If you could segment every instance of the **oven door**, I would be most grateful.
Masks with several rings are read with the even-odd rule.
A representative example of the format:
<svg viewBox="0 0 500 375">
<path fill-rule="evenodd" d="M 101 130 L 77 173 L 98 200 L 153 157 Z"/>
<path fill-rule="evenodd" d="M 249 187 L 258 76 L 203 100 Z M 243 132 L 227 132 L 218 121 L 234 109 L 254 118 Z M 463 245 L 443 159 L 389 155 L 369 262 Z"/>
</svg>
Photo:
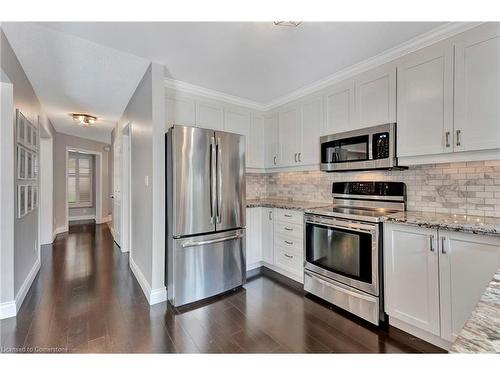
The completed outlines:
<svg viewBox="0 0 500 375">
<path fill-rule="evenodd" d="M 368 223 L 309 215 L 305 216 L 305 268 L 319 274 L 376 296 L 379 296 L 378 265 L 378 225 Z"/>
</svg>

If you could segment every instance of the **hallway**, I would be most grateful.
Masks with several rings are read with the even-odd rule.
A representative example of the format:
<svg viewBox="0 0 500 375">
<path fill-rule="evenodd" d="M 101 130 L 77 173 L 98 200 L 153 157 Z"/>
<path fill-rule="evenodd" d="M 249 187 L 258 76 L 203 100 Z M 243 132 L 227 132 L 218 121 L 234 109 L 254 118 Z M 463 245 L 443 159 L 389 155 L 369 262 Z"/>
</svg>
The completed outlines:
<svg viewBox="0 0 500 375">
<path fill-rule="evenodd" d="M 113 241 L 107 225 L 71 225 L 69 233 L 58 236 L 53 245 L 42 248 L 42 267 L 17 316 L 1 321 L 1 345 L 4 352 L 10 348 L 25 348 L 17 351 L 68 352 L 184 352 L 223 353 L 320 352 L 355 353 L 390 352 L 441 352 L 437 348 L 396 329 L 386 332 L 351 318 L 310 298 L 279 280 L 265 275 L 252 278 L 243 289 L 217 299 L 212 303 L 176 312 L 164 302 L 150 307 L 128 266 L 128 254 L 122 254 Z M 288 319 L 280 318 L 284 313 Z"/>
</svg>

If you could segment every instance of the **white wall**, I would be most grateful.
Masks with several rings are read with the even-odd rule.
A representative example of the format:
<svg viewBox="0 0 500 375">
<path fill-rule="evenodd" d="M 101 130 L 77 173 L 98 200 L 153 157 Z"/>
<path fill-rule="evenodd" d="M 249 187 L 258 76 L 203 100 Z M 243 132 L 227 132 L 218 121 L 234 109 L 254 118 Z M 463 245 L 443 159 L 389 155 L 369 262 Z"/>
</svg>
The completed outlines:
<svg viewBox="0 0 500 375">
<path fill-rule="evenodd" d="M 163 66 L 153 63 L 149 67 L 130 100 L 119 122 L 113 132 L 114 142 L 119 141 L 115 139 L 121 136 L 122 129 L 127 123 L 131 122 L 131 237 L 130 260 L 131 267 L 145 294 L 151 304 L 166 300 L 166 292 L 164 283 L 165 227 L 164 152 L 165 115 L 163 82 L 164 70 Z M 113 155 L 114 159 L 120 155 Z"/>
<path fill-rule="evenodd" d="M 40 141 L 39 164 L 40 177 L 39 202 L 39 209 L 40 213 L 39 220 L 39 234 L 40 244 L 48 244 L 53 242 L 54 227 L 53 202 L 53 155 L 54 145 L 53 138 L 55 130 L 49 120 L 46 125 L 40 129 Z"/>
</svg>

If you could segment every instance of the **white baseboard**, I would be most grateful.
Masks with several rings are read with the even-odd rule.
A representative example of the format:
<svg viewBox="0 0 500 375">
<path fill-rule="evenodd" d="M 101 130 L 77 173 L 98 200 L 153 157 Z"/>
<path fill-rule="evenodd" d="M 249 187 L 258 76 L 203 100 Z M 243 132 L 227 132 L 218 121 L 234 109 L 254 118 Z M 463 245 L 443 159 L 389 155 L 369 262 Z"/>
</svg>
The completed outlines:
<svg viewBox="0 0 500 375">
<path fill-rule="evenodd" d="M 439 347 L 446 350 L 450 350 L 452 343 L 440 337 L 413 326 L 396 318 L 389 317 L 389 323 L 390 325 L 408 333 L 430 343 Z"/>
<path fill-rule="evenodd" d="M 21 286 L 15 298 L 16 314 L 19 310 L 33 282 L 40 269 L 41 265 L 40 259 L 37 259 L 35 263 Z"/>
<path fill-rule="evenodd" d="M 16 306 L 16 302 L 17 301 L 13 300 L 12 301 L 6 302 L 0 304 L 0 320 L 3 319 L 9 318 L 15 316 L 17 312 Z"/>
<path fill-rule="evenodd" d="M 287 277 L 302 284 L 304 283 L 303 277 L 304 277 L 302 273 L 299 277 L 299 275 L 295 274 L 276 266 L 268 263 L 264 261 L 263 260 L 262 265 L 270 269 Z"/>
<path fill-rule="evenodd" d="M 258 262 L 253 263 L 249 265 L 247 265 L 247 272 L 260 267 L 264 264 L 263 263 L 262 261 L 258 261 Z"/>
<path fill-rule="evenodd" d="M 144 276 L 140 269 L 134 261 L 132 257 L 129 257 L 129 261 L 130 267 L 140 286 L 150 305 L 153 305 L 161 302 L 166 301 L 167 297 L 166 289 L 165 287 L 152 290 L 150 285 Z"/>
<path fill-rule="evenodd" d="M 53 232 L 53 241 L 58 234 L 63 233 L 68 231 L 68 226 L 62 226 L 55 228 Z"/>
<path fill-rule="evenodd" d="M 84 220 L 95 220 L 96 218 L 96 216 L 94 215 L 79 215 L 75 216 L 70 216 L 69 219 L 70 223 L 71 221 Z"/>
</svg>

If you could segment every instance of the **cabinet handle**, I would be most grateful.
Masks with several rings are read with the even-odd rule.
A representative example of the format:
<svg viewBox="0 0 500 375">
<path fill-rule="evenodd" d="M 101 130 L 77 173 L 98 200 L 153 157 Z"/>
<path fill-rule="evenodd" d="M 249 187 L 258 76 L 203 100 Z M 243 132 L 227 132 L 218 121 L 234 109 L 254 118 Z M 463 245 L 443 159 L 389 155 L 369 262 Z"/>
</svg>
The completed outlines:
<svg viewBox="0 0 500 375">
<path fill-rule="evenodd" d="M 273 160 L 274 165 L 276 165 L 276 161 L 277 157 L 275 156 L 274 155 Z"/>
<path fill-rule="evenodd" d="M 446 146 L 447 148 L 450 147 L 449 136 L 450 138 L 450 132 L 448 131 L 447 130 L 445 134 L 446 142 Z"/>
<path fill-rule="evenodd" d="M 284 241 L 285 243 L 289 245 L 293 245 L 293 242 L 285 240 Z"/>
<path fill-rule="evenodd" d="M 272 211 L 270 211 L 268 212 L 269 220 L 272 220 Z"/>
<path fill-rule="evenodd" d="M 288 227 L 284 227 L 285 230 L 289 231 L 293 231 L 293 228 Z"/>
<path fill-rule="evenodd" d="M 430 235 L 430 251 L 433 252 L 435 251 L 433 244 L 434 240 L 434 235 Z"/>
<path fill-rule="evenodd" d="M 285 253 L 285 255 L 284 253 L 285 257 L 292 259 L 293 257 L 294 256 Z"/>
<path fill-rule="evenodd" d="M 290 214 L 284 214 L 285 217 L 290 218 L 293 216 Z"/>
<path fill-rule="evenodd" d="M 298 161 L 301 162 L 301 153 L 298 153 Z"/>
<path fill-rule="evenodd" d="M 444 237 L 445 236 L 441 237 L 441 250 L 442 254 L 446 254 L 445 246 L 445 242 L 446 238 Z"/>
<path fill-rule="evenodd" d="M 297 162 L 297 152 L 296 154 L 295 152 L 294 157 L 295 162 Z"/>
<path fill-rule="evenodd" d="M 461 146 L 461 142 L 460 138 L 461 134 L 461 130 L 456 130 L 456 146 Z"/>
</svg>

